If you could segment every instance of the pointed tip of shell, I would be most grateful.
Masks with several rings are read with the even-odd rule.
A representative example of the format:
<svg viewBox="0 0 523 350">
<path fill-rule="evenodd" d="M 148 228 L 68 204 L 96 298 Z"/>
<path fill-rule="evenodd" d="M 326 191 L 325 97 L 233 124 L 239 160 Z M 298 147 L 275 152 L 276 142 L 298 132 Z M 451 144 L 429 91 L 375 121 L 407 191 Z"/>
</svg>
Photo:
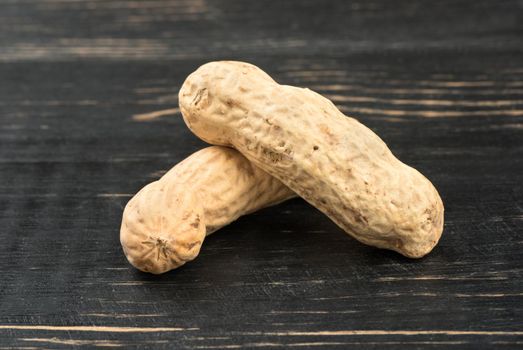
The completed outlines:
<svg viewBox="0 0 523 350">
<path fill-rule="evenodd" d="M 203 209 L 197 197 L 188 192 L 177 184 L 164 184 L 159 182 L 148 185 L 143 189 L 129 202 L 124 210 L 120 232 L 120 239 L 123 250 L 129 262 L 139 270 L 155 274 L 160 274 L 179 267 L 192 260 L 198 255 L 206 233 L 206 228 L 204 220 Z"/>
</svg>

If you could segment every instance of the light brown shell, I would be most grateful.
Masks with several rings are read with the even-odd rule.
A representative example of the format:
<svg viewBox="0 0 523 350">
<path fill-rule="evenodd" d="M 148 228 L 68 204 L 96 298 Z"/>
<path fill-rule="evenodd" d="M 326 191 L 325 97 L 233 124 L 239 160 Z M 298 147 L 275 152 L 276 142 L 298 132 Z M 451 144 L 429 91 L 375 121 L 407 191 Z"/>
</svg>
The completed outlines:
<svg viewBox="0 0 523 350">
<path fill-rule="evenodd" d="M 121 243 L 126 256 L 130 263 L 140 270 L 157 274 L 165 272 L 180 266 L 193 259 L 198 255 L 205 236 L 230 223 L 243 215 L 281 202 L 296 195 L 279 181 L 255 166 L 234 149 L 216 146 L 212 146 L 198 151 L 175 166 L 159 180 L 147 185 L 128 202 L 123 214 L 120 236 Z"/>
<path fill-rule="evenodd" d="M 278 179 L 329 217 L 349 234 L 366 244 L 394 250 L 408 257 L 420 257 L 431 251 L 440 238 L 443 228 L 443 205 L 439 195 L 432 183 L 416 170 L 400 162 L 376 134 L 356 120 L 346 116 L 336 108 L 332 102 L 311 90 L 278 84 L 262 70 L 248 63 L 224 61 L 205 64 L 187 78 L 179 92 L 179 102 L 185 122 L 196 135 L 209 143 L 234 147 L 255 164 Z"/>
</svg>

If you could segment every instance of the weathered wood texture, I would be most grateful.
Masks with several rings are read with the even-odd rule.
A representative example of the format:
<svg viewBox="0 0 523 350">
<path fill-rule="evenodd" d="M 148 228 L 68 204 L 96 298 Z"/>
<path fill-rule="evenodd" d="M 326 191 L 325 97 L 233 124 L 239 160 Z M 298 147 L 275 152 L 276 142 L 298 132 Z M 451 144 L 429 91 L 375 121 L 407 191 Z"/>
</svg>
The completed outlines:
<svg viewBox="0 0 523 350">
<path fill-rule="evenodd" d="M 0 345 L 4 347 L 54 348 L 79 346 L 140 346 L 154 348 L 269 348 L 285 346 L 304 348 L 515 348 L 523 346 L 523 8 L 522 1 L 210 1 L 125 1 L 7 0 L 0 3 L 0 264 Z M 177 111 L 177 92 L 185 76 L 206 60 L 236 59 L 254 62 L 283 83 L 310 87 L 331 98 L 343 111 L 361 120 L 380 135 L 400 159 L 424 172 L 438 188 L 446 205 L 445 233 L 438 247 L 423 260 L 408 260 L 395 253 L 365 247 L 349 237 L 316 210 L 299 199 L 247 216 L 208 238 L 198 259 L 182 268 L 158 277 L 137 272 L 127 263 L 120 248 L 118 234 L 123 206 L 132 194 L 204 144 L 186 129 Z"/>
</svg>

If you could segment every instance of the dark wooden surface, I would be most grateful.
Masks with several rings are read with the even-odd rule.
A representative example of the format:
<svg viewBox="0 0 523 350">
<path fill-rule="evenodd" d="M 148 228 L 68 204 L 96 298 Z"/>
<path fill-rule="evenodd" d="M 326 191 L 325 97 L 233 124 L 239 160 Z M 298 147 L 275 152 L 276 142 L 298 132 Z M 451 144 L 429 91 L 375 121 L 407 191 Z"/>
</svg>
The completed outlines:
<svg viewBox="0 0 523 350">
<path fill-rule="evenodd" d="M 519 1 L 253 1 L 3 0 L 0 9 L 0 347 L 55 348 L 87 347 L 214 348 L 443 348 L 466 349 L 523 347 L 523 3 Z M 438 187 L 447 209 L 444 235 L 433 253 L 421 260 L 409 260 L 397 254 L 368 247 L 353 240 L 312 207 L 297 199 L 243 218 L 208 238 L 197 261 L 159 277 L 134 271 L 122 254 L 118 238 L 122 209 L 132 194 L 204 144 L 189 132 L 176 112 L 177 92 L 185 76 L 204 62 L 217 59 L 239 59 L 257 64 L 282 83 L 309 87 L 332 99 L 346 113 L 356 117 L 378 133 L 400 159 L 422 171 Z"/>
</svg>

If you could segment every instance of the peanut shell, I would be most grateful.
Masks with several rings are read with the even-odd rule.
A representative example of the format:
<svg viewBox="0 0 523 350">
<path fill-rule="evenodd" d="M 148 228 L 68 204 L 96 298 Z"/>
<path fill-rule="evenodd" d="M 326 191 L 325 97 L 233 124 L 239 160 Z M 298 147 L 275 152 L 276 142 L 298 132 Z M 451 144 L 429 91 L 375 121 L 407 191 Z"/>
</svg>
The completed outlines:
<svg viewBox="0 0 523 350">
<path fill-rule="evenodd" d="M 256 165 L 275 177 L 329 217 L 346 232 L 363 243 L 382 248 L 391 249 L 411 258 L 422 257 L 433 249 L 442 234 L 444 210 L 442 200 L 432 183 L 419 172 L 399 161 L 375 133 L 355 119 L 345 116 L 331 101 L 308 89 L 277 84 L 267 73 L 248 63 L 229 61 L 206 63 L 186 79 L 179 93 L 179 101 L 184 120 L 190 129 L 203 140 L 212 144 L 234 147 Z"/>
</svg>

